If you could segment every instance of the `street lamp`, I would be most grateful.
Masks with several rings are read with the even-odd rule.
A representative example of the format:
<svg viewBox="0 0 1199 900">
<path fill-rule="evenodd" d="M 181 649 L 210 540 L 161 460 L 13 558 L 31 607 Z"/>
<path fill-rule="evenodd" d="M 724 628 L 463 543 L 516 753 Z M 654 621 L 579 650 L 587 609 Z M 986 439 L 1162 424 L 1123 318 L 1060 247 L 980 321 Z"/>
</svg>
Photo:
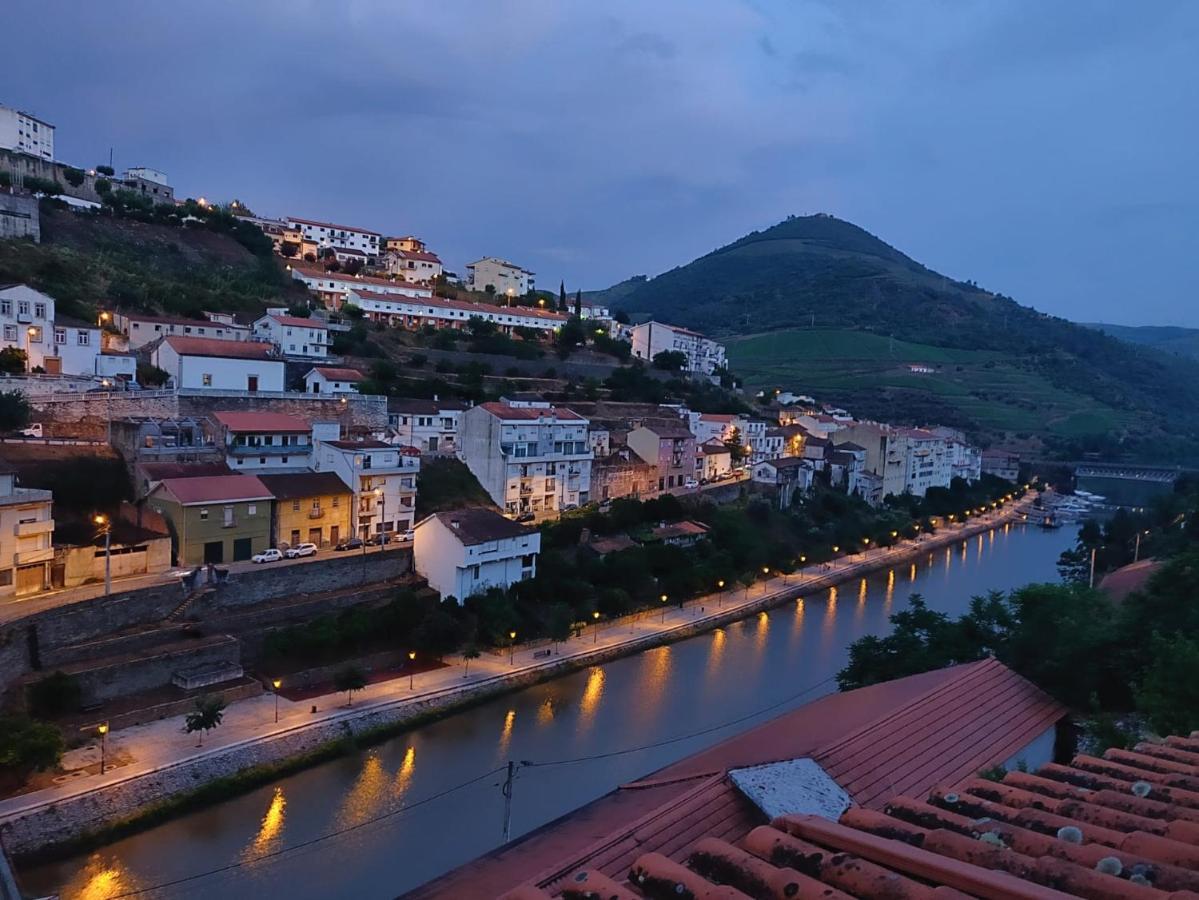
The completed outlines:
<svg viewBox="0 0 1199 900">
<path fill-rule="evenodd" d="M 408 656 L 410 667 L 410 690 L 414 690 L 414 662 L 416 655 L 415 651 L 409 651 Z"/>
<path fill-rule="evenodd" d="M 722 608 L 723 596 L 723 590 L 725 586 L 725 580 L 720 578 L 717 582 L 718 594 L 718 608 Z"/>
<path fill-rule="evenodd" d="M 109 730 L 109 726 L 108 722 L 104 722 L 97 727 L 97 731 L 101 739 L 101 755 L 100 774 L 104 775 L 106 767 L 106 737 Z"/>
<path fill-rule="evenodd" d="M 661 621 L 663 625 L 665 620 L 666 605 L 668 598 L 667 594 L 664 593 L 660 595 L 660 601 L 662 604 L 662 616 Z"/>
<path fill-rule="evenodd" d="M 105 539 L 105 597 L 111 594 L 111 520 L 105 515 L 99 514 L 94 517 L 94 522 L 100 529 L 99 534 L 103 535 Z"/>
<path fill-rule="evenodd" d="M 275 708 L 274 713 L 274 720 L 277 724 L 279 720 L 279 690 L 282 684 L 281 679 L 276 678 L 271 681 L 274 694 L 274 704 Z"/>
<path fill-rule="evenodd" d="M 593 644 L 598 643 L 598 622 L 600 618 L 600 614 L 599 611 L 593 611 Z"/>
<path fill-rule="evenodd" d="M 34 365 L 32 350 L 32 345 L 35 337 L 38 333 L 38 328 L 31 326 L 27 328 L 27 366 L 29 371 L 32 372 Z"/>
<path fill-rule="evenodd" d="M 1146 530 L 1137 532 L 1134 553 L 1134 562 L 1139 561 L 1139 550 L 1140 548 L 1142 535 L 1148 535 L 1150 530 L 1146 529 Z"/>
<path fill-rule="evenodd" d="M 379 532 L 380 546 L 382 546 L 382 541 L 385 535 L 385 497 L 382 486 L 374 489 L 374 493 L 379 505 L 379 519 L 377 524 L 377 528 Z"/>
<path fill-rule="evenodd" d="M 510 645 L 510 666 L 514 664 L 514 647 L 517 634 L 515 630 L 509 631 Z"/>
</svg>

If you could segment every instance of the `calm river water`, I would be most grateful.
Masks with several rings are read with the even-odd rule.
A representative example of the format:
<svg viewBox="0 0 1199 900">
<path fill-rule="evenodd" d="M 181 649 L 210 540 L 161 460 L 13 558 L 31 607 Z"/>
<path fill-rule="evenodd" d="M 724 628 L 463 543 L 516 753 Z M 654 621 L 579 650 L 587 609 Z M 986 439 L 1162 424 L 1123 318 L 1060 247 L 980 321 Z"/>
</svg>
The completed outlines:
<svg viewBox="0 0 1199 900">
<path fill-rule="evenodd" d="M 1075 539 L 1070 529 L 1051 532 L 1014 524 L 934 552 L 913 564 L 813 595 L 714 632 L 589 669 L 503 697 L 404 734 L 362 753 L 332 761 L 86 854 L 21 873 L 25 890 L 93 900 L 126 896 L 236 900 L 269 896 L 300 900 L 334 897 L 392 898 L 500 844 L 503 803 L 496 774 L 436 799 L 429 799 L 513 760 L 550 761 L 633 750 L 603 759 L 522 771 L 515 785 L 512 828 L 515 837 L 646 773 L 836 688 L 830 679 L 846 661 L 848 645 L 859 636 L 886 631 L 888 616 L 919 591 L 933 609 L 955 614 L 965 611 L 972 596 L 992 589 L 1007 590 L 1030 582 L 1057 580 L 1056 559 Z"/>
</svg>

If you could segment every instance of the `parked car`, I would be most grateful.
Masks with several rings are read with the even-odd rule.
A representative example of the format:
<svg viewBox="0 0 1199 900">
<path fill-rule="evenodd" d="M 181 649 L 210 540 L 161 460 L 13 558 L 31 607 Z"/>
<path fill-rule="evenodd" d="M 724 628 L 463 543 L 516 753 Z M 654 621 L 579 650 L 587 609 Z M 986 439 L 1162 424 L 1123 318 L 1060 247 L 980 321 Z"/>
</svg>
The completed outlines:
<svg viewBox="0 0 1199 900">
<path fill-rule="evenodd" d="M 682 486 L 687 489 L 694 489 L 699 487 L 699 483 L 696 479 L 692 478 L 686 478 Z"/>
<path fill-rule="evenodd" d="M 20 431 L 21 436 L 36 438 L 41 438 L 44 436 L 42 423 L 33 423 Z"/>
<path fill-rule="evenodd" d="M 534 513 L 530 512 L 526 512 L 515 517 L 514 521 L 518 523 L 525 523 L 534 521 L 536 517 Z"/>
<path fill-rule="evenodd" d="M 397 540 L 403 542 L 413 542 L 415 537 L 415 533 L 414 529 L 410 528 L 404 531 L 398 536 Z"/>
<path fill-rule="evenodd" d="M 284 558 L 283 552 L 276 548 L 271 548 L 251 557 L 251 563 L 267 563 L 279 561 Z"/>
<path fill-rule="evenodd" d="M 286 557 L 290 559 L 310 556 L 315 554 L 319 548 L 314 543 L 304 542 L 289 548 L 285 553 Z"/>
<path fill-rule="evenodd" d="M 352 537 L 338 543 L 334 548 L 335 551 L 346 551 L 360 549 L 364 546 L 361 538 L 356 537 Z"/>
</svg>

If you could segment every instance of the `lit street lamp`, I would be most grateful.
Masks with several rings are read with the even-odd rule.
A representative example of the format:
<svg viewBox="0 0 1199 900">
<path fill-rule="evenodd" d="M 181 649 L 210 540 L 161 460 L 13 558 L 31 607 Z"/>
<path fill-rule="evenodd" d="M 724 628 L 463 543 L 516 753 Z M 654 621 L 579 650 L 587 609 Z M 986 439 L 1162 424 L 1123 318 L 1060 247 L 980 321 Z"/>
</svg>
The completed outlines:
<svg viewBox="0 0 1199 900">
<path fill-rule="evenodd" d="M 101 739 L 101 751 L 100 774 L 104 775 L 106 767 L 106 737 L 109 730 L 109 726 L 108 722 L 104 722 L 97 727 L 97 731 Z"/>
<path fill-rule="evenodd" d="M 722 608 L 723 594 L 723 590 L 725 586 L 725 581 L 721 579 L 717 581 L 718 595 L 718 608 Z"/>
<path fill-rule="evenodd" d="M 661 621 L 663 625 L 665 620 L 666 605 L 668 598 L 667 594 L 663 593 L 660 597 L 660 601 L 662 604 L 662 616 Z"/>
<path fill-rule="evenodd" d="M 598 622 L 600 618 L 600 613 L 597 611 L 593 611 L 593 644 L 598 643 Z"/>
<path fill-rule="evenodd" d="M 99 514 L 94 517 L 94 522 L 100 529 L 99 534 L 103 534 L 105 541 L 105 597 L 111 594 L 111 520 L 105 515 Z"/>
<path fill-rule="evenodd" d="M 509 632 L 510 644 L 510 666 L 514 664 L 514 647 L 517 634 L 515 630 Z"/>
<path fill-rule="evenodd" d="M 279 720 L 279 690 L 281 687 L 281 679 L 276 678 L 271 681 L 274 694 L 274 720 L 277 724 Z"/>
<path fill-rule="evenodd" d="M 408 656 L 410 667 L 410 690 L 414 690 L 414 662 L 416 655 L 415 651 L 409 651 Z"/>
</svg>

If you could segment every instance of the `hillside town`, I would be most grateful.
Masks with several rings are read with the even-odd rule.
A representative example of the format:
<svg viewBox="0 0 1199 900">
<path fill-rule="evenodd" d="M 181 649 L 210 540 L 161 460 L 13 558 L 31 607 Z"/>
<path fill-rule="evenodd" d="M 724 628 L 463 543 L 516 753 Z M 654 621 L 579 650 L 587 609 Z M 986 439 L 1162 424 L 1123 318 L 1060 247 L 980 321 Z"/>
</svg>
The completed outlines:
<svg viewBox="0 0 1199 900">
<path fill-rule="evenodd" d="M 255 197 L 262 184 L 180 177 L 175 165 L 106 150 L 107 164 L 62 159 L 69 131 L 0 101 L 0 899 L 154 896 L 196 882 L 203 893 L 292 895 L 529 900 L 662 897 L 1180 898 L 1199 890 L 1199 721 L 1190 707 L 1199 670 L 1199 627 L 1188 592 L 1199 562 L 1199 486 L 1180 466 L 1107 461 L 1100 449 L 1050 460 L 1027 426 L 1033 407 L 985 429 L 943 397 L 914 401 L 911 384 L 960 391 L 964 348 L 898 341 L 889 331 L 892 267 L 932 295 L 949 281 L 894 250 L 842 280 L 718 282 L 706 317 L 626 301 L 659 283 L 643 276 L 594 292 L 574 251 L 530 244 L 514 211 L 483 232 L 415 203 L 373 208 L 333 192 L 292 190 L 269 211 Z M 794 293 L 829 304 L 861 299 L 875 317 L 850 329 L 775 323 L 767 311 Z M 822 371 L 818 341 L 858 341 L 888 352 L 846 376 Z M 1064 434 L 1110 414 L 1131 424 L 1136 403 L 1113 387 L 1111 410 L 1093 403 L 1054 421 Z M 813 237 L 768 237 L 799 255 L 849 256 Z M 902 385 L 886 392 L 868 386 L 872 365 Z M 808 352 L 811 378 L 774 364 Z M 1003 364 L 1000 343 L 977 350 L 984 367 Z M 700 261 L 758 243 L 756 231 Z M 653 57 L 674 55 L 642 35 Z"/>
</svg>

